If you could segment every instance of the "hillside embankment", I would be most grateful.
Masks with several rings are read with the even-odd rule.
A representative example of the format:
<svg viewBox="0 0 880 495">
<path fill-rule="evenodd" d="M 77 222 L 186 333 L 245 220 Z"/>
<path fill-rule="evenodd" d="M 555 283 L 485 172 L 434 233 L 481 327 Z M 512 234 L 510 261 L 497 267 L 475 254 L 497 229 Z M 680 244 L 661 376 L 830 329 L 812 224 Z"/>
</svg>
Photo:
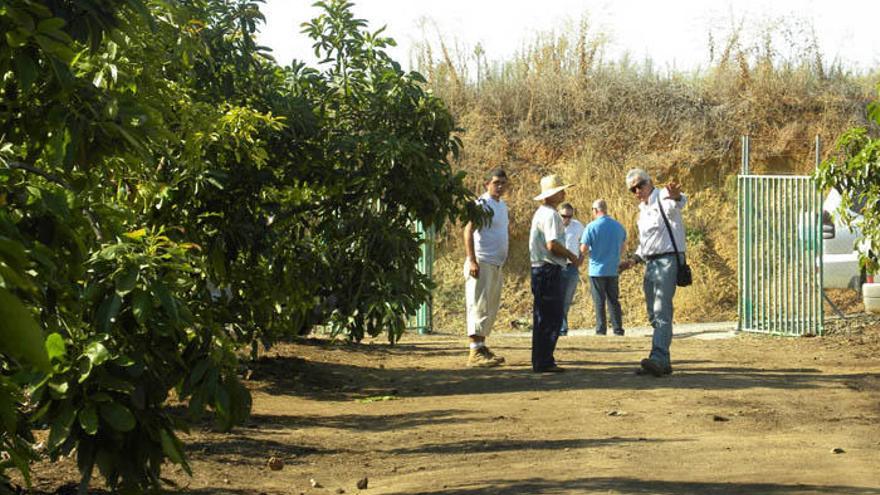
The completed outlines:
<svg viewBox="0 0 880 495">
<path fill-rule="evenodd" d="M 782 58 L 770 44 L 750 46 L 734 33 L 706 68 L 692 73 L 656 70 L 648 61 L 639 66 L 626 61 L 602 61 L 603 40 L 582 28 L 580 32 L 540 38 L 510 61 L 492 64 L 450 54 L 444 45 L 435 53 L 426 46 L 419 63 L 433 90 L 444 98 L 458 119 L 463 150 L 459 163 L 476 193 L 482 193 L 481 175 L 499 165 L 508 171 L 511 186 L 505 198 L 510 208 L 510 253 L 497 330 L 525 328 L 532 322 L 528 266 L 528 231 L 541 176 L 554 172 L 577 185 L 567 194 L 581 221 L 588 222 L 592 200 L 603 197 L 609 204 L 609 214 L 623 223 L 629 234 L 628 250 L 635 250 L 637 203 L 623 185 L 628 168 L 645 167 L 660 185 L 674 179 L 682 183 L 690 201 L 685 215 L 688 257 L 696 275 L 694 285 L 680 290 L 676 296 L 676 321 L 718 321 L 735 319 L 737 292 L 736 216 L 737 204 L 736 176 L 741 167 L 741 135 L 751 136 L 751 171 L 760 174 L 809 174 L 814 170 L 816 136 L 821 140 L 821 159 L 834 157 L 834 140 L 847 128 L 866 125 L 865 106 L 876 94 L 876 76 L 854 73 L 838 65 L 825 63 L 816 49 L 808 45 L 793 58 Z M 441 231 L 434 269 L 435 280 L 434 305 L 435 327 L 446 330 L 464 327 L 462 226 L 454 225 Z M 625 325 L 642 325 L 646 321 L 639 269 L 620 277 Z M 587 287 L 582 285 L 569 317 L 573 328 L 591 328 L 594 317 Z M 858 310 L 858 297 L 845 292 L 831 294 L 845 309 Z"/>
</svg>

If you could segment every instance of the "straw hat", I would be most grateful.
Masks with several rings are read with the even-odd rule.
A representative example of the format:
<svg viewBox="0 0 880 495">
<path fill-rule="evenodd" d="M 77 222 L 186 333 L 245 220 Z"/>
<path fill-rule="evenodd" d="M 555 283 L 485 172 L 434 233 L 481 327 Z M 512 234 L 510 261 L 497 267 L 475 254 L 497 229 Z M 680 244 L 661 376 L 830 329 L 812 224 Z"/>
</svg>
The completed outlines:
<svg viewBox="0 0 880 495">
<path fill-rule="evenodd" d="M 541 193 L 532 199 L 539 201 L 549 197 L 567 188 L 574 186 L 574 184 L 565 184 L 561 177 L 554 174 L 553 175 L 543 176 L 540 182 L 541 188 Z"/>
</svg>

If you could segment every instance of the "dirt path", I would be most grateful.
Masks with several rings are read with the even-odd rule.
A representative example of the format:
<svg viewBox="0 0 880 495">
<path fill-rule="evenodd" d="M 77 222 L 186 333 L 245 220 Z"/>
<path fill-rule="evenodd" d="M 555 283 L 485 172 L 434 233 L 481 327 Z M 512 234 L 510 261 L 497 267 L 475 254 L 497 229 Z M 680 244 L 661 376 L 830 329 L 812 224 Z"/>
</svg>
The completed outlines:
<svg viewBox="0 0 880 495">
<path fill-rule="evenodd" d="M 490 337 L 494 351 L 507 357 L 509 365 L 489 370 L 463 369 L 465 340 L 457 336 L 409 336 L 399 345 L 344 345 L 316 339 L 277 347 L 253 369 L 254 413 L 249 423 L 228 436 L 201 430 L 186 438 L 195 474 L 192 479 L 170 469 L 166 472 L 186 493 L 297 494 L 345 493 L 466 495 L 477 494 L 828 494 L 880 494 L 880 329 L 845 337 L 791 339 L 740 335 L 728 340 L 676 339 L 672 347 L 675 373 L 665 378 L 635 376 L 631 371 L 650 345 L 647 337 L 609 338 L 571 336 L 561 339 L 556 358 L 570 371 L 559 375 L 535 375 L 528 369 L 530 342 L 526 337 Z M 35 472 L 37 487 L 58 486 L 59 466 Z M 285 461 L 284 470 L 272 471 L 265 466 L 270 455 Z M 357 490 L 356 481 L 368 477 L 368 489 Z"/>
</svg>

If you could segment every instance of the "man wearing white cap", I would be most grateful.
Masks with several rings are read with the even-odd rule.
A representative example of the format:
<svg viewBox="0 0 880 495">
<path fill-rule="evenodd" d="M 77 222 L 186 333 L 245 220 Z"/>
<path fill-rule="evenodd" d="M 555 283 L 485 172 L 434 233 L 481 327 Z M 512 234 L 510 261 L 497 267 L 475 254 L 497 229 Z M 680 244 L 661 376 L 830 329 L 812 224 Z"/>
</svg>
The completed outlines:
<svg viewBox="0 0 880 495">
<path fill-rule="evenodd" d="M 558 175 L 549 175 L 540 179 L 541 193 L 533 199 L 543 202 L 535 213 L 532 220 L 529 239 L 531 270 L 531 288 L 533 296 L 532 365 L 534 373 L 552 373 L 565 371 L 555 363 L 554 352 L 561 328 L 563 316 L 563 295 L 562 270 L 569 261 L 577 267 L 581 261 L 579 256 L 566 248 L 563 221 L 556 207 L 565 200 L 565 190 L 574 184 L 566 184 Z"/>
<path fill-rule="evenodd" d="M 687 203 L 687 197 L 681 193 L 680 185 L 673 180 L 663 189 L 656 189 L 646 170 L 632 169 L 626 175 L 626 185 L 640 202 L 638 219 L 639 245 L 633 257 L 621 263 L 620 270 L 626 270 L 638 262 L 646 265 L 643 286 L 649 320 L 653 328 L 652 348 L 649 357 L 642 360 L 638 374 L 649 374 L 657 377 L 672 373 L 670 353 L 673 325 L 673 298 L 675 294 L 679 263 L 684 263 L 685 236 L 682 212 Z"/>
</svg>

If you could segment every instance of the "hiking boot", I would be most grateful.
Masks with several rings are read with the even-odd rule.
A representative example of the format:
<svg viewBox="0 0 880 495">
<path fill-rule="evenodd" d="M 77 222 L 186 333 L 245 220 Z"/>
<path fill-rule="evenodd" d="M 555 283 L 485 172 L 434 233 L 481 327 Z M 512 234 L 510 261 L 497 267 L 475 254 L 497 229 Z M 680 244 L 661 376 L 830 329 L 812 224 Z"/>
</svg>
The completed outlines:
<svg viewBox="0 0 880 495">
<path fill-rule="evenodd" d="M 485 351 L 485 352 L 487 356 L 496 361 L 500 364 L 502 364 L 506 361 L 504 357 L 499 356 L 493 353 L 488 347 L 485 346 L 481 348 Z"/>
<path fill-rule="evenodd" d="M 467 367 L 474 367 L 485 368 L 498 366 L 500 364 L 497 360 L 492 358 L 485 350 L 484 346 L 479 348 L 470 350 L 469 357 L 467 363 Z"/>
<path fill-rule="evenodd" d="M 640 368 L 636 370 L 636 375 L 651 375 L 657 377 L 659 377 L 672 374 L 672 370 L 671 366 L 664 366 L 651 359 L 645 359 L 640 362 Z"/>
</svg>

